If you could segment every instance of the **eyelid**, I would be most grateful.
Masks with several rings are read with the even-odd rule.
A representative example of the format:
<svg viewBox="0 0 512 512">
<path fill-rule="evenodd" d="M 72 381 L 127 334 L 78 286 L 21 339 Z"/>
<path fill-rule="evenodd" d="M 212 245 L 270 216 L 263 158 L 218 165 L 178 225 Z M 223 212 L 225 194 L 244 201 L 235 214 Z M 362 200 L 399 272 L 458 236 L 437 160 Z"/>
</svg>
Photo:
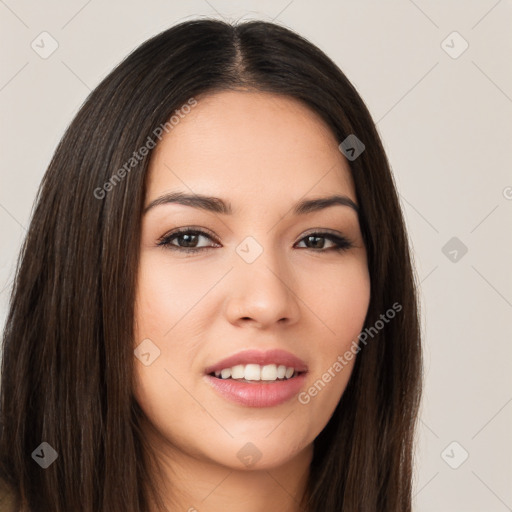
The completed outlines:
<svg viewBox="0 0 512 512">
<path fill-rule="evenodd" d="M 173 235 L 185 232 L 191 232 L 196 231 L 200 234 L 204 232 L 206 234 L 213 239 L 216 243 L 220 243 L 217 239 L 216 235 L 210 230 L 206 228 L 192 225 L 174 229 L 166 233 L 157 239 L 160 241 Z M 347 236 L 340 232 L 327 228 L 315 227 L 317 228 L 311 228 L 304 233 L 300 235 L 300 236 L 295 243 L 299 242 L 304 238 L 310 235 L 315 234 L 327 235 L 328 234 L 342 238 L 346 239 L 347 241 L 351 241 Z"/>
<path fill-rule="evenodd" d="M 342 237 L 346 238 L 346 236 L 342 233 L 338 231 L 327 228 L 315 227 L 317 228 L 312 228 L 308 230 L 304 233 L 300 235 L 299 241 L 303 238 L 312 234 L 316 234 L 321 233 L 319 234 L 325 235 L 330 234 L 334 236 Z"/>
<path fill-rule="evenodd" d="M 179 228 L 173 229 L 167 232 L 156 240 L 160 242 L 170 237 L 181 233 L 196 232 L 202 235 L 203 233 L 213 240 L 216 243 L 220 243 L 217 238 L 213 232 L 206 228 L 201 227 L 191 225 L 193 226 L 186 226 Z"/>
<path fill-rule="evenodd" d="M 190 253 L 197 253 L 207 251 L 222 246 L 213 233 L 209 229 L 197 226 L 185 226 L 169 231 L 158 239 L 157 245 L 181 252 Z M 305 238 L 312 235 L 316 235 L 321 238 L 329 239 L 335 246 L 325 249 L 302 248 L 317 252 L 344 251 L 358 246 L 349 238 L 340 232 L 327 228 L 315 227 L 317 228 L 311 228 L 300 236 L 294 245 L 303 242 Z M 182 233 L 192 233 L 198 236 L 202 236 L 211 240 L 217 247 L 213 246 L 190 248 L 176 246 L 170 243 L 172 239 L 179 236 Z"/>
</svg>

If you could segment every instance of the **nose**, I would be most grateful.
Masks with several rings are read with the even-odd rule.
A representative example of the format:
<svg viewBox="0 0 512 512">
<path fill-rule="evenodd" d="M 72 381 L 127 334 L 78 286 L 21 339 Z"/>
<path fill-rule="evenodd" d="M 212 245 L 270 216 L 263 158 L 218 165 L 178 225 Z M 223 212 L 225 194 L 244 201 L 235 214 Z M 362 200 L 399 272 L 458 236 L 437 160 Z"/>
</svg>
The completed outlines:
<svg viewBox="0 0 512 512">
<path fill-rule="evenodd" d="M 252 323 L 256 327 L 260 329 L 268 328 L 277 323 L 285 325 L 292 325 L 298 321 L 300 313 L 299 298 L 294 289 L 297 285 L 293 278 L 293 274 L 287 265 L 283 255 L 279 255 L 272 249 L 265 247 L 262 253 L 254 262 L 248 263 L 236 254 L 234 256 L 234 268 L 230 275 L 230 280 L 227 288 L 228 292 L 226 314 L 232 324 Z"/>
</svg>

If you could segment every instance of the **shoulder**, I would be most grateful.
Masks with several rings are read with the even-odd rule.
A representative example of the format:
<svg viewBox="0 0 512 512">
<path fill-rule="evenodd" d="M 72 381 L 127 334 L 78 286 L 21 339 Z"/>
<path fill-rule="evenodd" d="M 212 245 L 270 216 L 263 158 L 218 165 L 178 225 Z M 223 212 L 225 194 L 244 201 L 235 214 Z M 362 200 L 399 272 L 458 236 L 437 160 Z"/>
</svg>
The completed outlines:
<svg viewBox="0 0 512 512">
<path fill-rule="evenodd" d="M 13 489 L 2 479 L 0 477 L 0 512 L 15 512 L 15 497 Z"/>
</svg>

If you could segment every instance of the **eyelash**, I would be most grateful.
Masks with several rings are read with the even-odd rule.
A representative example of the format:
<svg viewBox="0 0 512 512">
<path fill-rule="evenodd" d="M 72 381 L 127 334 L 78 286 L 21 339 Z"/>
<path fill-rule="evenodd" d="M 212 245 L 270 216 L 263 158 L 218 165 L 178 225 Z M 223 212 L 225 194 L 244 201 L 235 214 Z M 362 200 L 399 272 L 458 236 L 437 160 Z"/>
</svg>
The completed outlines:
<svg viewBox="0 0 512 512">
<path fill-rule="evenodd" d="M 206 250 L 212 249 L 215 247 L 207 247 L 191 248 L 181 247 L 171 244 L 173 240 L 184 234 L 195 235 L 202 235 L 217 243 L 209 233 L 198 229 L 193 229 L 189 227 L 185 227 L 176 230 L 159 238 L 157 245 L 169 249 L 187 253 L 197 253 Z M 300 242 L 309 237 L 325 238 L 331 240 L 335 245 L 334 247 L 323 249 L 317 249 L 305 247 L 304 249 L 308 249 L 317 252 L 326 252 L 330 251 L 343 252 L 355 246 L 352 241 L 343 236 L 326 231 L 315 231 L 305 235 L 305 236 L 298 241 Z"/>
</svg>

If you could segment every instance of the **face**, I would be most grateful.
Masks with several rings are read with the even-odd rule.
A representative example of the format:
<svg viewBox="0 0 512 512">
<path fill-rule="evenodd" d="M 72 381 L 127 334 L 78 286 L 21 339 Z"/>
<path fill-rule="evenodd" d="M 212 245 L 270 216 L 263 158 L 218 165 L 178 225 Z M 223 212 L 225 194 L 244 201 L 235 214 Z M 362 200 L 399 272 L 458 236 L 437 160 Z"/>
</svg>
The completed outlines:
<svg viewBox="0 0 512 512">
<path fill-rule="evenodd" d="M 271 468 L 288 462 L 308 449 L 329 420 L 346 386 L 356 359 L 339 361 L 361 332 L 370 299 L 370 284 L 366 255 L 356 211 L 349 202 L 357 203 L 349 167 L 332 132 L 315 113 L 292 98 L 257 92 L 229 91 L 198 98 L 198 104 L 164 136 L 153 153 L 147 180 L 146 208 L 143 218 L 136 299 L 135 346 L 142 355 L 135 363 L 135 397 L 161 444 L 159 450 L 176 451 L 194 458 L 232 468 L 248 467 L 249 455 L 259 468 Z M 212 209 L 170 201 L 175 193 L 217 197 Z M 342 199 L 323 208 L 296 208 L 299 202 L 339 195 Z"/>
</svg>

